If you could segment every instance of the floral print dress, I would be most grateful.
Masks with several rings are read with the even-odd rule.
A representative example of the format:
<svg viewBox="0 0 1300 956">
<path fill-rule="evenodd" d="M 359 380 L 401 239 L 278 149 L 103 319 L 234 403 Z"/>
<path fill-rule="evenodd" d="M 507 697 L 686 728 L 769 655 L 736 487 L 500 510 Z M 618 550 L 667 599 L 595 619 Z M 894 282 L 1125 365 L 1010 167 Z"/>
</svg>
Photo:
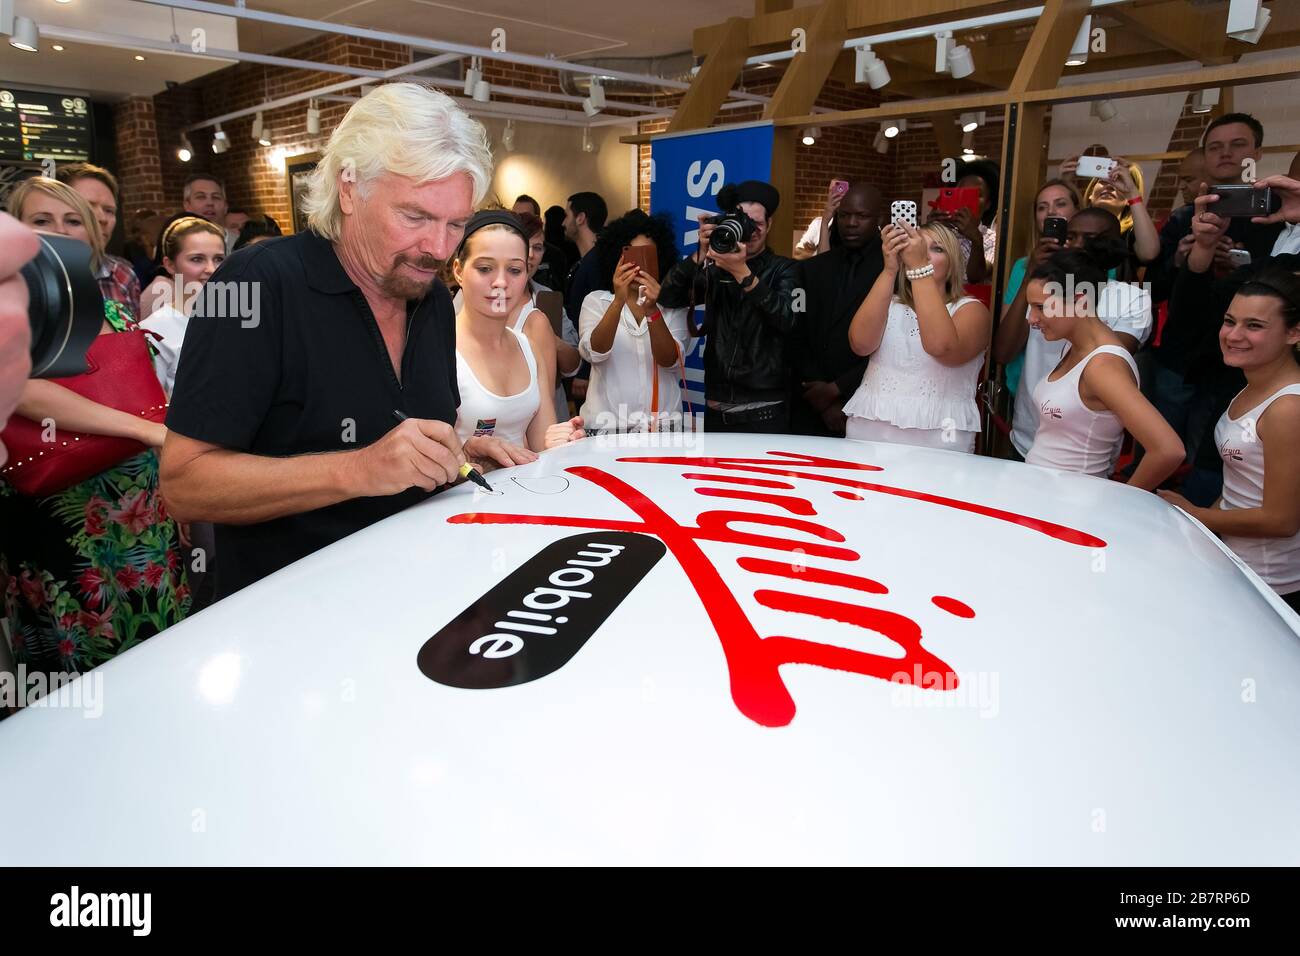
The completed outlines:
<svg viewBox="0 0 1300 956">
<path fill-rule="evenodd" d="M 183 619 L 190 602 L 176 522 L 167 515 L 159 491 L 159 461 L 151 448 L 78 485 L 40 500 L 21 495 L 0 479 L 0 581 L 4 581 L 3 610 L 14 660 L 32 671 L 85 672 Z M 129 313 L 115 302 L 105 301 L 106 320 L 116 334 L 135 327 Z"/>
</svg>

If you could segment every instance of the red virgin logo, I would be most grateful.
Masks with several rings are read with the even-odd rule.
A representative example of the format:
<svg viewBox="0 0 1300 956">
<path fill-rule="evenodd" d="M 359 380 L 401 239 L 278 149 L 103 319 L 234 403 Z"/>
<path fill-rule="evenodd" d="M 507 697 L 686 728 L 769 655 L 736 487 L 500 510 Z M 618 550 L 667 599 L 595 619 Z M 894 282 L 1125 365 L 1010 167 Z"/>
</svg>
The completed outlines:
<svg viewBox="0 0 1300 956">
<path fill-rule="evenodd" d="M 693 524 L 681 524 L 629 482 L 597 467 L 577 466 L 566 469 L 568 474 L 598 486 L 627 507 L 633 516 L 626 520 L 574 516 L 471 513 L 451 516 L 450 524 L 532 524 L 646 534 L 659 539 L 682 567 L 712 622 L 727 661 L 733 700 L 740 712 L 762 726 L 783 727 L 792 721 L 797 708 L 779 673 L 783 664 L 807 664 L 944 691 L 958 687 L 957 672 L 924 647 L 921 626 L 905 614 L 865 603 L 890 592 L 885 584 L 845 569 L 861 559 L 838 530 L 808 519 L 818 516 L 811 500 L 793 495 L 797 481 L 833 486 L 836 497 L 861 501 L 866 493 L 891 495 L 1010 523 L 1074 546 L 1101 548 L 1106 542 L 1090 534 L 1047 521 L 975 503 L 867 480 L 864 475 L 882 471 L 879 466 L 776 451 L 767 458 L 631 457 L 617 459 L 622 463 L 683 467 L 682 480 L 700 483 L 694 492 L 706 498 L 749 505 L 747 511 L 724 508 L 699 512 Z M 792 622 L 809 615 L 855 626 L 890 638 L 904 652 L 902 657 L 879 655 L 790 636 L 759 634 L 720 571 L 699 546 L 704 541 L 736 545 L 756 551 L 736 559 L 739 568 L 755 576 L 753 597 L 761 606 L 790 614 Z M 977 611 L 953 596 L 934 595 L 931 603 L 960 620 L 974 618 Z M 798 580 L 842 588 L 843 600 L 806 595 L 791 589 Z M 752 509 L 758 503 L 786 513 L 772 514 Z M 762 526 L 762 532 L 737 530 L 739 524 Z M 775 561 L 771 552 L 795 556 Z"/>
</svg>

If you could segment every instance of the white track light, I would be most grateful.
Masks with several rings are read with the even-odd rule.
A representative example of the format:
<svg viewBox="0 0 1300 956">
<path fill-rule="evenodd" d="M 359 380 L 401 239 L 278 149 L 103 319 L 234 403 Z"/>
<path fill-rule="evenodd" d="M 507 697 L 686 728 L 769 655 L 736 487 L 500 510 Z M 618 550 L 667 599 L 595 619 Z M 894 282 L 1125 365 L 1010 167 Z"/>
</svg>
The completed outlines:
<svg viewBox="0 0 1300 956">
<path fill-rule="evenodd" d="M 222 128 L 220 124 L 216 124 L 212 144 L 212 149 L 215 154 L 221 154 L 229 149 L 229 140 L 227 135 Z"/>
<path fill-rule="evenodd" d="M 955 78 L 960 79 L 971 75 L 974 71 L 973 57 L 970 48 L 964 45 L 958 45 L 949 51 L 947 64 L 950 74 Z"/>
<path fill-rule="evenodd" d="M 28 17 L 22 16 L 14 16 L 12 34 L 9 40 L 11 46 L 21 51 L 33 53 L 38 52 L 39 44 L 39 28 L 35 21 Z"/>
<path fill-rule="evenodd" d="M 1091 35 L 1091 15 L 1085 15 L 1066 61 L 1066 66 L 1080 66 L 1086 63 L 1088 57 L 1089 43 Z"/>
<path fill-rule="evenodd" d="M 1257 44 L 1271 19 L 1271 12 L 1263 6 L 1261 0 L 1231 0 L 1227 21 L 1226 30 L 1228 36 L 1247 43 Z"/>
<path fill-rule="evenodd" d="M 308 134 L 314 136 L 319 135 L 321 129 L 320 120 L 321 114 L 313 99 L 309 104 L 306 116 L 306 130 Z"/>
<path fill-rule="evenodd" d="M 855 82 L 859 84 L 866 83 L 873 89 L 881 89 L 890 82 L 891 77 L 887 67 L 883 60 L 867 45 L 856 49 L 855 54 Z"/>
</svg>

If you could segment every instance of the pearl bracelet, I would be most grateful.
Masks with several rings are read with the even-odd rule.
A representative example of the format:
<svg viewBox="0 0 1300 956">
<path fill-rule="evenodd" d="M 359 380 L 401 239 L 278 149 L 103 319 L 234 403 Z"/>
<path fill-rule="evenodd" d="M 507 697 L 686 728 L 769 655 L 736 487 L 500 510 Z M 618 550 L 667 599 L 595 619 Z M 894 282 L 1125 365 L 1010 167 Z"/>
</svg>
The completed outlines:
<svg viewBox="0 0 1300 956">
<path fill-rule="evenodd" d="M 929 263 L 916 269 L 905 269 L 905 275 L 910 280 L 915 280 L 934 275 L 935 271 L 933 263 Z"/>
</svg>

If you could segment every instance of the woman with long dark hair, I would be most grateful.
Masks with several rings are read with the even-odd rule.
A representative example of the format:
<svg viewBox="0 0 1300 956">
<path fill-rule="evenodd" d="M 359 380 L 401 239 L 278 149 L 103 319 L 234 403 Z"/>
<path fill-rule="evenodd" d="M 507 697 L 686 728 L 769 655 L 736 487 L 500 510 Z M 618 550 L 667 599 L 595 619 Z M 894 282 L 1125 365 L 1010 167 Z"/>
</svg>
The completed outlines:
<svg viewBox="0 0 1300 956">
<path fill-rule="evenodd" d="M 1068 347 L 1056 367 L 1033 388 L 1033 402 L 1041 415 L 1036 435 L 1025 461 L 1031 464 L 1106 478 L 1113 470 L 1126 428 L 1147 451 L 1128 483 L 1152 491 L 1183 461 L 1184 449 L 1176 434 L 1139 390 L 1139 371 L 1124 342 L 1097 314 L 1097 299 L 1107 282 L 1107 261 L 1116 253 L 1104 243 L 1065 249 L 1032 270 L 1027 286 L 1028 322 L 1049 342 L 1066 340 Z"/>
</svg>

